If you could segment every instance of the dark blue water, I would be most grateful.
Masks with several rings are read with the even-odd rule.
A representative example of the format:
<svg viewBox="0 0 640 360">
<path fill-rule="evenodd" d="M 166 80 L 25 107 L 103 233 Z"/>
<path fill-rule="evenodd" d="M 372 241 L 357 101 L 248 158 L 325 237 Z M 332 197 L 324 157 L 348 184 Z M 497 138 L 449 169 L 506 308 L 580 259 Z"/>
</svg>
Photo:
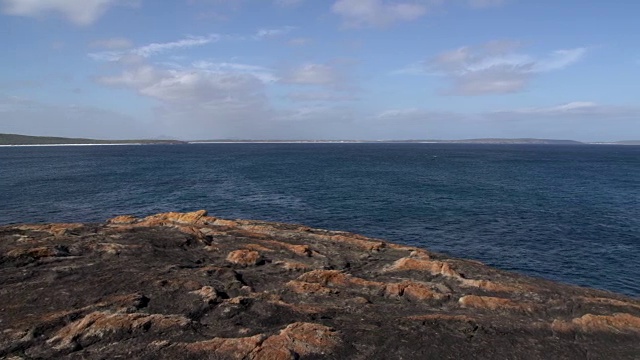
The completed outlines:
<svg viewBox="0 0 640 360">
<path fill-rule="evenodd" d="M 315 227 L 352 231 L 407 244 L 417 245 L 458 257 L 477 259 L 491 265 L 531 275 L 640 296 L 640 147 L 608 146 L 462 145 L 450 144 L 203 144 L 197 145 L 0 148 L 0 224 L 25 222 L 101 221 L 118 214 L 145 215 L 158 212 L 206 209 L 214 216 L 302 223 Z"/>
</svg>

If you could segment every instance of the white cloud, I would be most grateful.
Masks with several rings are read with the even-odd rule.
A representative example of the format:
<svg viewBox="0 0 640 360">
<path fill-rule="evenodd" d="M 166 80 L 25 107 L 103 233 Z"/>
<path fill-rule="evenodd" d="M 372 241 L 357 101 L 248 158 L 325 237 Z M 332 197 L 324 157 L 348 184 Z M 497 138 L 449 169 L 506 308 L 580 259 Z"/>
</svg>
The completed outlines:
<svg viewBox="0 0 640 360">
<path fill-rule="evenodd" d="M 250 74 L 265 83 L 271 83 L 277 81 L 278 79 L 274 74 L 272 70 L 262 66 L 253 65 L 237 63 L 202 61 L 193 62 L 192 66 L 196 69 L 207 71 L 207 72 L 220 74 L 225 73 L 233 73 Z"/>
<path fill-rule="evenodd" d="M 184 48 L 188 48 L 205 45 L 213 42 L 217 42 L 220 38 L 220 36 L 216 34 L 212 34 L 207 36 L 191 36 L 177 41 L 162 43 L 154 43 L 137 48 L 132 51 L 132 53 L 139 55 L 143 57 L 147 57 L 171 50 Z"/>
<path fill-rule="evenodd" d="M 93 23 L 107 11 L 111 7 L 117 4 L 130 4 L 135 2 L 128 0 L 0 0 L 3 13 L 16 16 L 37 17 L 45 16 L 51 13 L 61 15 L 77 25 L 89 25 Z"/>
<path fill-rule="evenodd" d="M 278 6 L 287 7 L 291 7 L 299 5 L 304 1 L 302 0 L 275 0 L 274 3 Z"/>
<path fill-rule="evenodd" d="M 507 111 L 506 112 L 518 113 L 523 114 L 550 114 L 557 113 L 555 114 L 570 113 L 580 113 L 589 112 L 599 107 L 598 103 L 590 102 L 571 102 L 569 103 L 547 107 L 542 107 L 524 108 Z"/>
<path fill-rule="evenodd" d="M 415 74 L 420 73 L 434 75 L 440 75 L 450 80 L 452 86 L 445 93 L 456 95 L 471 95 L 502 94 L 522 91 L 537 74 L 559 70 L 578 62 L 586 53 L 586 48 L 580 48 L 557 50 L 546 56 L 538 57 L 518 52 L 519 44 L 514 42 L 504 41 L 495 41 L 476 47 L 467 46 L 444 52 L 426 61 L 421 67 L 414 64 L 395 73 Z"/>
<path fill-rule="evenodd" d="M 287 95 L 288 99 L 295 102 L 331 102 L 354 101 L 359 99 L 352 94 L 348 93 L 322 92 L 299 92 L 293 92 Z"/>
<path fill-rule="evenodd" d="M 390 119 L 395 120 L 399 118 L 423 118 L 427 114 L 425 111 L 415 108 L 407 108 L 403 109 L 395 109 L 387 110 L 383 111 L 376 115 L 376 118 L 381 119 Z"/>
<path fill-rule="evenodd" d="M 517 119 L 528 117 L 536 118 L 537 117 L 582 118 L 598 117 L 605 121 L 620 118 L 637 118 L 640 114 L 640 108 L 635 107 L 603 105 L 595 102 L 583 101 L 575 101 L 562 104 L 550 106 L 521 108 L 506 110 L 501 110 L 488 113 L 491 115 L 497 115 L 503 118 L 508 117 L 508 118 Z"/>
<path fill-rule="evenodd" d="M 294 46 L 303 46 L 309 44 L 311 41 L 312 40 L 308 38 L 304 38 L 298 37 L 300 38 L 294 38 L 289 40 L 288 43 L 289 45 Z"/>
<path fill-rule="evenodd" d="M 190 36 L 176 41 L 161 43 L 153 43 L 136 48 L 124 51 L 119 51 L 115 50 L 89 53 L 88 56 L 97 61 L 107 61 L 111 62 L 115 61 L 119 61 L 125 58 L 134 56 L 137 57 L 146 58 L 173 50 L 189 48 L 205 45 L 219 41 L 222 36 L 217 34 L 211 34 L 207 36 Z"/>
<path fill-rule="evenodd" d="M 506 1 L 507 0 L 469 0 L 468 2 L 471 7 L 476 8 L 481 8 L 494 7 L 503 5 Z"/>
<path fill-rule="evenodd" d="M 532 138 L 569 139 L 585 141 L 603 141 L 620 140 L 620 134 L 629 133 L 630 129 L 637 129 L 637 120 L 640 116 L 640 107 L 604 105 L 592 102 L 576 101 L 558 105 L 510 109 L 478 113 L 442 112 L 421 108 L 403 108 L 386 110 L 374 115 L 367 124 L 372 128 L 385 129 L 382 133 L 388 138 L 445 139 L 486 138 Z M 628 139 L 637 138 L 632 131 Z"/>
<path fill-rule="evenodd" d="M 342 17 L 345 25 L 351 27 L 377 27 L 386 26 L 397 22 L 410 21 L 417 19 L 427 13 L 427 8 L 424 4 L 416 2 L 395 2 L 379 0 L 337 0 L 332 7 L 332 11 L 336 14 Z"/>
<path fill-rule="evenodd" d="M 108 39 L 104 39 L 96 40 L 90 43 L 90 46 L 94 48 L 102 48 L 112 50 L 125 49 L 130 48 L 134 45 L 131 40 L 124 38 L 110 38 Z"/>
<path fill-rule="evenodd" d="M 292 84 L 311 85 L 326 85 L 324 86 L 335 85 L 341 81 L 341 77 L 338 71 L 335 67 L 326 64 L 308 63 L 293 69 L 283 77 L 283 82 Z"/>
<path fill-rule="evenodd" d="M 265 85 L 270 79 L 268 69 L 258 66 L 235 63 L 219 63 L 199 61 L 187 66 L 178 66 L 171 68 L 140 62 L 124 64 L 121 73 L 111 76 L 104 76 L 97 79 L 98 83 L 108 86 L 130 89 L 142 96 L 157 100 L 155 111 L 156 126 L 164 133 L 187 139 L 218 138 L 250 133 L 255 136 L 261 120 L 269 116 L 270 108 L 266 98 Z"/>
<path fill-rule="evenodd" d="M 258 30 L 254 36 L 255 39 L 259 40 L 261 39 L 277 37 L 288 33 L 295 29 L 294 27 L 290 26 L 283 26 L 285 27 L 273 28 L 263 28 Z"/>
<path fill-rule="evenodd" d="M 545 58 L 543 58 L 536 62 L 535 66 L 533 71 L 538 72 L 543 72 L 552 71 L 564 68 L 577 62 L 583 58 L 587 51 L 587 48 L 577 48 L 573 49 L 558 50 L 553 52 Z"/>
<path fill-rule="evenodd" d="M 96 47 L 103 47 L 110 50 L 90 53 L 87 56 L 97 61 L 106 61 L 111 62 L 120 60 L 124 57 L 133 55 L 145 58 L 176 50 L 185 49 L 202 46 L 220 41 L 224 39 L 229 40 L 244 41 L 252 39 L 259 40 L 283 35 L 294 29 L 294 27 L 287 26 L 279 28 L 260 29 L 252 36 L 247 37 L 243 36 L 212 34 L 204 36 L 190 36 L 174 41 L 153 43 L 127 50 L 116 50 L 132 44 L 126 39 L 109 39 L 96 42 L 92 44 Z"/>
<path fill-rule="evenodd" d="M 205 104 L 211 102 L 231 103 L 241 101 L 253 96 L 262 90 L 262 81 L 250 74 L 232 73 L 216 73 L 205 71 L 198 71 L 194 69 L 180 70 L 172 70 L 160 69 L 150 65 L 146 65 L 127 70 L 116 76 L 101 77 L 97 80 L 104 85 L 119 86 L 133 89 L 142 95 L 170 103 L 191 104 Z"/>
</svg>

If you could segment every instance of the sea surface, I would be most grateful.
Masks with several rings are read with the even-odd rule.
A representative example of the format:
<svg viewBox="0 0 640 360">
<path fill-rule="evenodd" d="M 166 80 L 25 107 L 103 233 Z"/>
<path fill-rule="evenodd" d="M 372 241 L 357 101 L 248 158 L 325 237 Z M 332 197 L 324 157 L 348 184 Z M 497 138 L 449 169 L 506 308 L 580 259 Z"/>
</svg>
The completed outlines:
<svg viewBox="0 0 640 360">
<path fill-rule="evenodd" d="M 420 246 L 457 257 L 476 259 L 493 266 L 534 276 L 640 297 L 640 146 L 589 146 L 428 144 L 192 144 L 178 145 L 56 147 L 0 147 L 0 224 L 47 222 L 99 222 L 120 214 L 147 215 L 160 212 L 206 209 L 214 216 L 300 223 L 314 227 L 350 231 L 401 243 Z"/>
</svg>

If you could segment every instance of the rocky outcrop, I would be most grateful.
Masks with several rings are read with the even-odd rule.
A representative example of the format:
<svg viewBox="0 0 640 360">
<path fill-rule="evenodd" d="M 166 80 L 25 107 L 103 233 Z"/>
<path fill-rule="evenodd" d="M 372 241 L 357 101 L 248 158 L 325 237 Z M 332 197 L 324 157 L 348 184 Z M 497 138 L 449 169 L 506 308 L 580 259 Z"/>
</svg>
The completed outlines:
<svg viewBox="0 0 640 360">
<path fill-rule="evenodd" d="M 570 286 L 496 270 L 477 262 L 451 258 L 414 247 L 390 243 L 344 232 L 313 229 L 305 226 L 244 220 L 224 220 L 200 211 L 189 213 L 164 213 L 142 218 L 121 215 L 103 224 L 63 224 L 0 226 L 0 359 L 54 358 L 89 359 L 97 358 L 210 359 L 412 359 L 429 358 L 484 359 L 637 359 L 640 352 L 640 300 L 606 292 Z"/>
</svg>

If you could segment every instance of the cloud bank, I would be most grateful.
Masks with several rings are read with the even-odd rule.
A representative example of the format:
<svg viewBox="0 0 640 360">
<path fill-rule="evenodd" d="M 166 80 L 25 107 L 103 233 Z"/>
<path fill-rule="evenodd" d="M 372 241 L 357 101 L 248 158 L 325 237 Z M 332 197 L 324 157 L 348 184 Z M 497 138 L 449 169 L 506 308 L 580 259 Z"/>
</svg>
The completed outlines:
<svg viewBox="0 0 640 360">
<path fill-rule="evenodd" d="M 443 52 L 424 61 L 412 65 L 394 73 L 433 75 L 442 77 L 450 83 L 449 87 L 443 90 L 443 94 L 464 96 L 475 95 L 508 94 L 523 91 L 537 75 L 563 69 L 581 60 L 587 52 L 587 48 L 581 47 L 577 48 L 556 50 L 544 56 L 533 56 L 519 51 L 521 44 L 517 42 L 507 41 L 493 41 L 477 46 L 466 46 Z"/>
<path fill-rule="evenodd" d="M 58 15 L 63 17 L 77 25 L 84 26 L 90 25 L 100 18 L 108 9 L 116 5 L 128 5 L 135 4 L 137 1 L 127 0 L 0 0 L 0 4 L 2 7 L 2 12 L 9 15 L 31 17 L 40 17 L 52 14 Z"/>
</svg>

